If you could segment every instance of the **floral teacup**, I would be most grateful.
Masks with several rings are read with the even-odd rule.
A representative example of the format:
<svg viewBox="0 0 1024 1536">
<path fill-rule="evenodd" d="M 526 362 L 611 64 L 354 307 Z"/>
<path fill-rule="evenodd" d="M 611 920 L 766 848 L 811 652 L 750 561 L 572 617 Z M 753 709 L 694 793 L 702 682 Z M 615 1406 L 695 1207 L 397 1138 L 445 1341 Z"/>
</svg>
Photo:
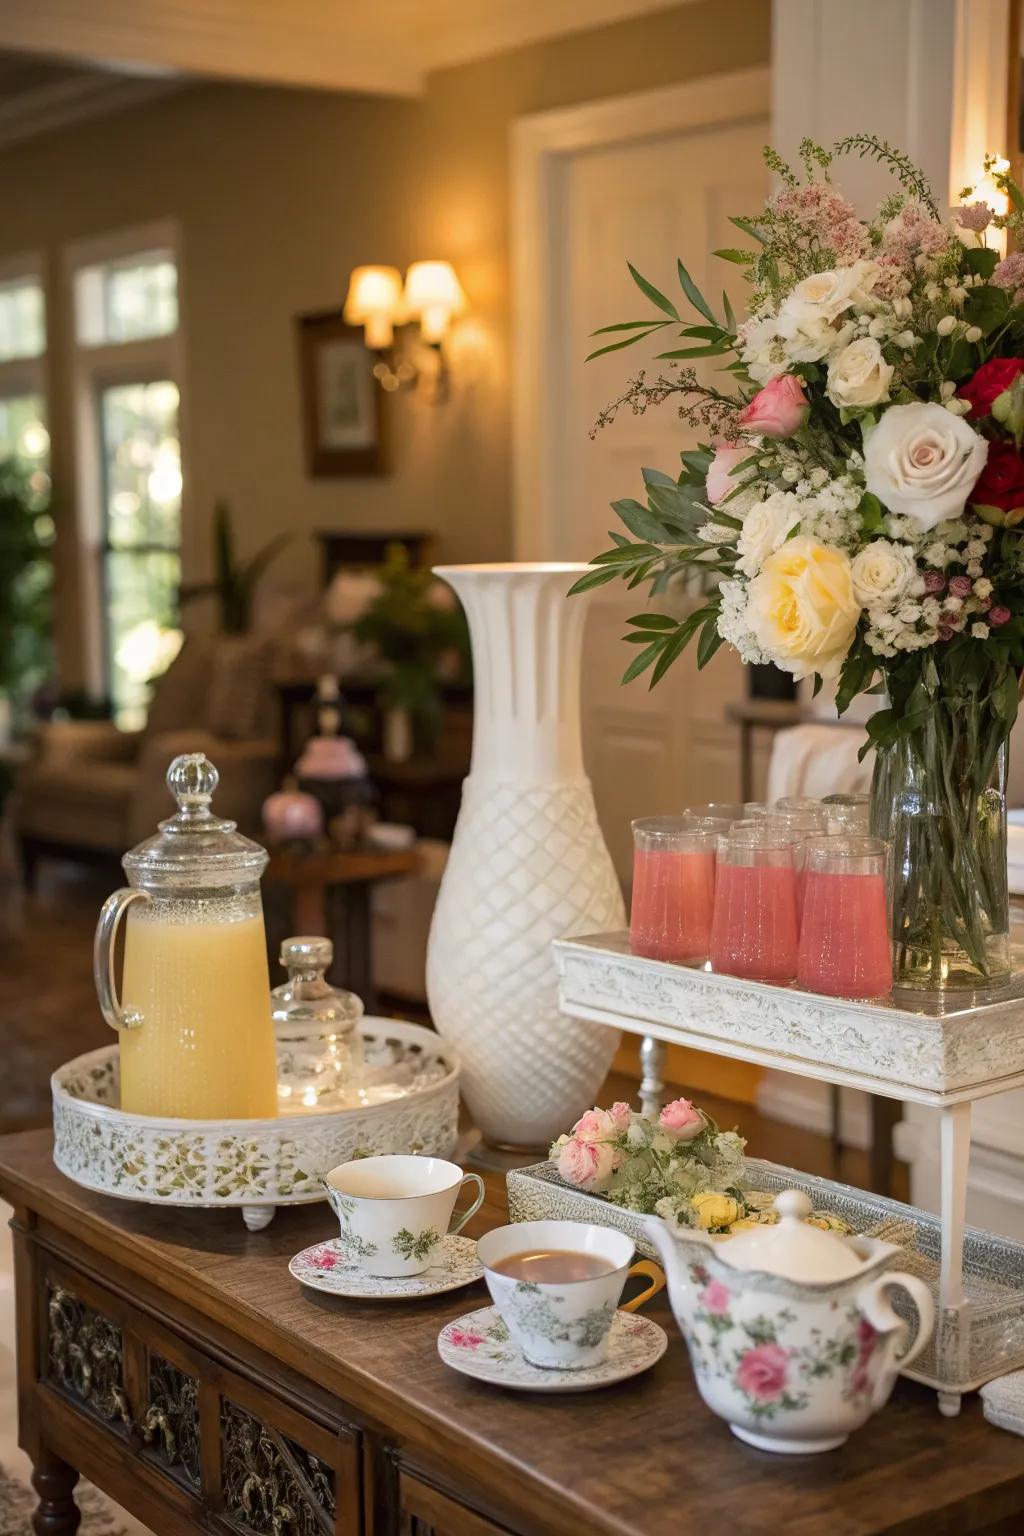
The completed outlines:
<svg viewBox="0 0 1024 1536">
<path fill-rule="evenodd" d="M 651 1285 L 621 1309 L 632 1312 L 664 1286 L 666 1278 L 658 1266 L 646 1260 L 630 1267 L 634 1254 L 634 1242 L 622 1233 L 598 1226 L 570 1221 L 547 1220 L 517 1223 L 493 1230 L 478 1241 L 478 1257 L 484 1266 L 487 1286 L 512 1340 L 528 1362 L 536 1366 L 566 1370 L 580 1369 L 600 1363 L 607 1356 L 609 1332 L 626 1279 L 632 1272 L 650 1277 Z M 603 1260 L 608 1269 L 594 1278 L 548 1282 L 526 1281 L 496 1270 L 493 1265 L 528 1251 L 564 1252 Z"/>
<path fill-rule="evenodd" d="M 445 1234 L 459 1232 L 484 1201 L 485 1189 L 481 1177 L 443 1159 L 395 1154 L 351 1160 L 329 1171 L 323 1181 L 330 1205 L 338 1217 L 346 1256 L 368 1275 L 392 1278 L 420 1274 L 429 1267 Z M 473 1203 L 450 1225 L 459 1190 L 468 1183 L 477 1186 Z"/>
</svg>

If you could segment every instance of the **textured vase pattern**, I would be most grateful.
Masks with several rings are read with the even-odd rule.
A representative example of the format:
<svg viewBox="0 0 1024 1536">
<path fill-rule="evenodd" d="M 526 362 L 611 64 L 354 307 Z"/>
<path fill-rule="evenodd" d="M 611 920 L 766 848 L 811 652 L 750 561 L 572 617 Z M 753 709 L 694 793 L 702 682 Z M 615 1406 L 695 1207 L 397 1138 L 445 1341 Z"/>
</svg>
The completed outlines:
<svg viewBox="0 0 1024 1536">
<path fill-rule="evenodd" d="M 552 939 L 624 928 L 625 914 L 619 883 L 598 826 L 590 784 L 582 770 L 579 725 L 579 662 L 584 605 L 564 597 L 573 575 L 565 569 L 506 567 L 445 571 L 466 605 L 473 640 L 476 686 L 472 775 L 464 783 L 461 810 L 431 929 L 427 971 L 428 998 L 437 1029 L 460 1052 L 462 1092 L 476 1123 L 492 1145 L 543 1147 L 591 1105 L 609 1068 L 619 1037 L 616 1031 L 560 1014 Z"/>
</svg>

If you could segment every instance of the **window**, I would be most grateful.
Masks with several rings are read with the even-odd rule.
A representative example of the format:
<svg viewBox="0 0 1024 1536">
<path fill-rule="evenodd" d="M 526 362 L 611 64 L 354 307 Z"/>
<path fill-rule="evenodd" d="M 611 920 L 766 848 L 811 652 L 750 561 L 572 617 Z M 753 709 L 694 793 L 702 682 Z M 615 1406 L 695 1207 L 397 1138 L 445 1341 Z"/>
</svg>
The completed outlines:
<svg viewBox="0 0 1024 1536">
<path fill-rule="evenodd" d="M 71 272 L 74 302 L 79 415 L 79 495 L 84 539 L 92 554 L 87 607 L 92 616 L 92 684 L 110 697 L 116 722 L 124 728 L 140 728 L 145 722 L 152 684 L 176 656 L 182 639 L 178 621 L 178 598 L 181 576 L 182 463 L 179 410 L 181 340 L 178 327 L 178 271 L 173 230 L 162 228 L 161 239 L 147 242 L 142 231 L 73 252 Z"/>
<path fill-rule="evenodd" d="M 0 460 L 15 459 L 28 474 L 41 502 L 49 491 L 49 438 L 47 433 L 43 370 L 46 341 L 45 299 L 39 257 L 29 256 L 7 260 L 0 266 Z"/>
</svg>

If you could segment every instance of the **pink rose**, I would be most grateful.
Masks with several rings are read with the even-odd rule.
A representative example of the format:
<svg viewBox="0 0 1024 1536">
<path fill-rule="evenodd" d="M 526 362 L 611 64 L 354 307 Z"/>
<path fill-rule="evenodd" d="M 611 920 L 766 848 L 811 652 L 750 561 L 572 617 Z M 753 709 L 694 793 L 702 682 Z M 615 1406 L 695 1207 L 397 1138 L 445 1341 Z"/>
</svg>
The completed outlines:
<svg viewBox="0 0 1024 1536">
<path fill-rule="evenodd" d="M 995 627 L 1000 627 L 1009 621 L 1012 615 L 1009 609 L 1003 605 L 995 604 L 988 610 L 988 620 L 989 624 Z"/>
<path fill-rule="evenodd" d="M 631 1107 L 626 1101 L 616 1101 L 611 1107 L 608 1114 L 614 1126 L 614 1134 L 621 1135 L 629 1129 L 632 1112 Z"/>
<path fill-rule="evenodd" d="M 473 1330 L 464 1330 L 456 1328 L 451 1328 L 447 1335 L 449 1343 L 455 1347 L 475 1350 L 486 1341 L 485 1336 Z"/>
<path fill-rule="evenodd" d="M 706 480 L 706 496 L 711 505 L 715 506 L 722 502 L 736 487 L 737 483 L 733 478 L 733 472 L 738 464 L 750 456 L 749 446 L 720 444 L 714 448 L 714 458 L 708 470 Z"/>
<path fill-rule="evenodd" d="M 572 1128 L 572 1137 L 581 1142 L 587 1143 L 605 1140 L 616 1134 L 611 1117 L 608 1112 L 595 1107 L 582 1115 Z"/>
<path fill-rule="evenodd" d="M 607 1187 L 615 1166 L 615 1150 L 607 1143 L 596 1141 L 582 1141 L 571 1137 L 560 1149 L 558 1161 L 558 1173 L 567 1183 L 599 1192 Z"/>
<path fill-rule="evenodd" d="M 702 1307 L 709 1313 L 721 1316 L 728 1312 L 730 1301 L 730 1294 L 727 1288 L 720 1282 L 716 1280 L 711 1280 L 698 1295 L 698 1300 Z"/>
<path fill-rule="evenodd" d="M 760 389 L 738 417 L 738 425 L 748 432 L 756 432 L 772 438 L 784 438 L 792 436 L 804 423 L 809 409 L 809 403 L 805 395 L 801 381 L 793 375 L 781 375 Z"/>
<path fill-rule="evenodd" d="M 337 1266 L 337 1256 L 331 1249 L 317 1249 L 310 1257 L 309 1261 L 313 1267 L 324 1270 L 330 1270 Z"/>
<path fill-rule="evenodd" d="M 664 1106 L 659 1115 L 659 1126 L 679 1141 L 688 1141 L 693 1139 L 705 1129 L 705 1121 L 703 1115 L 686 1097 L 681 1097 Z"/>
<path fill-rule="evenodd" d="M 777 1399 L 786 1388 L 788 1371 L 788 1357 L 786 1352 L 779 1344 L 767 1342 L 750 1348 L 743 1356 L 736 1372 L 736 1384 L 742 1392 L 751 1397 L 767 1400 Z"/>
</svg>

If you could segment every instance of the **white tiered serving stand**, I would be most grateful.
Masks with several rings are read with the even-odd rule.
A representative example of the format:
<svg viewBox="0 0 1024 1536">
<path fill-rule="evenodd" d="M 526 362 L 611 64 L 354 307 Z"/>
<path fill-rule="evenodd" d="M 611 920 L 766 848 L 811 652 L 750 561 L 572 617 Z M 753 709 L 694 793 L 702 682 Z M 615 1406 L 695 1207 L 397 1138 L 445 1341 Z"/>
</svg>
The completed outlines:
<svg viewBox="0 0 1024 1536">
<path fill-rule="evenodd" d="M 923 995 L 913 1004 L 848 1002 L 769 983 L 758 983 L 710 972 L 707 968 L 666 963 L 631 955 L 627 932 L 556 941 L 553 947 L 560 976 L 560 1006 L 562 1012 L 642 1036 L 642 1108 L 656 1113 L 661 1103 L 664 1044 L 675 1043 L 715 1054 L 935 1108 L 940 1114 L 942 1246 L 939 1291 L 942 1308 L 964 1309 L 963 1249 L 972 1101 L 1024 1086 L 1024 975 L 1018 974 L 1007 987 L 980 1000 L 962 994 L 939 1005 Z M 960 1393 L 939 1391 L 939 1409 L 950 1417 L 960 1411 Z"/>
</svg>

